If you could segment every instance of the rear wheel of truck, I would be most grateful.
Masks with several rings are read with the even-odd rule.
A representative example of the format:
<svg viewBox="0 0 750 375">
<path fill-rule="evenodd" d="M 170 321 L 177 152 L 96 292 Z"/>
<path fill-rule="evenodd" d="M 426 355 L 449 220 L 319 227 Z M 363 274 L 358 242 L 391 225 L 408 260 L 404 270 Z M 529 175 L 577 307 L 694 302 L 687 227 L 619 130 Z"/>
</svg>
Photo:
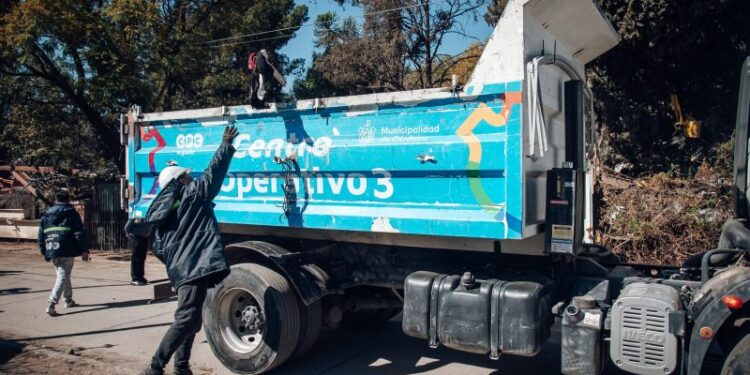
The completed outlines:
<svg viewBox="0 0 750 375">
<path fill-rule="evenodd" d="M 237 264 L 232 266 L 230 275 L 209 292 L 204 308 L 204 329 L 211 349 L 224 366 L 236 373 L 249 374 L 258 374 L 266 372 L 285 362 L 294 352 L 298 345 L 300 333 L 300 310 L 294 290 L 287 280 L 280 274 L 266 267 L 256 264 Z"/>
<path fill-rule="evenodd" d="M 323 324 L 321 301 L 316 301 L 308 306 L 306 306 L 300 301 L 298 301 L 300 305 L 301 327 L 301 334 L 299 338 L 298 343 L 293 356 L 296 358 L 303 355 L 312 348 L 314 344 L 318 341 L 322 328 L 322 322 Z"/>
<path fill-rule="evenodd" d="M 723 375 L 741 375 L 750 374 L 750 334 L 745 334 L 734 346 L 725 359 L 721 373 Z"/>
</svg>

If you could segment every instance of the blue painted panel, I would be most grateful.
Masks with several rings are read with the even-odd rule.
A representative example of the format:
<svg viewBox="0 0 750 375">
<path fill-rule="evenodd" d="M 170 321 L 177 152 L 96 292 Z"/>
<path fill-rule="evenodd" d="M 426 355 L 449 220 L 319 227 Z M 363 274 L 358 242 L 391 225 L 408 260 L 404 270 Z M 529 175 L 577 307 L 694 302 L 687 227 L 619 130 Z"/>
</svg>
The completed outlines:
<svg viewBox="0 0 750 375">
<path fill-rule="evenodd" d="M 314 110 L 287 110 L 270 113 L 237 115 L 234 120 L 240 134 L 235 141 L 236 152 L 220 194 L 215 201 L 217 218 L 224 223 L 340 230 L 501 239 L 522 237 L 523 199 L 521 82 L 466 88 L 476 97 L 427 100 L 411 106 L 393 104 L 372 106 L 366 111 L 342 107 Z M 140 146 L 131 143 L 129 180 L 136 186 L 137 198 L 130 213 L 135 216 L 144 215 L 157 190 L 156 175 L 172 160 L 193 169 L 194 178 L 200 176 L 220 142 L 227 121 L 187 120 L 140 123 Z M 284 176 L 281 165 L 274 162 L 274 157 L 287 157 L 296 156 L 298 168 L 289 175 L 296 188 L 284 194 Z M 243 113 L 241 107 L 232 107 L 230 113 Z M 289 209 L 286 215 L 283 208 L 286 195 Z"/>
</svg>

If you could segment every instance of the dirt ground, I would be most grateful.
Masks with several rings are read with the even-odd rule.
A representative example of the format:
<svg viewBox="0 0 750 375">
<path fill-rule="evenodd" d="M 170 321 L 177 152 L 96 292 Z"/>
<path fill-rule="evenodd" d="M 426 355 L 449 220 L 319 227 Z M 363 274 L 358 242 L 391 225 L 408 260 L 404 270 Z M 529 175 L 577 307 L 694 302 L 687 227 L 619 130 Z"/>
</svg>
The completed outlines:
<svg viewBox="0 0 750 375">
<path fill-rule="evenodd" d="M 147 365 L 155 349 L 171 323 L 177 303 L 176 298 L 154 301 L 153 287 L 135 287 L 130 284 L 129 253 L 95 252 L 91 262 L 76 261 L 73 273 L 74 296 L 79 307 L 58 309 L 60 316 L 53 318 L 44 313 L 47 295 L 55 277 L 52 267 L 43 261 L 34 242 L 0 241 L 0 374 L 134 374 Z M 442 347 L 430 349 L 426 341 L 403 335 L 399 315 L 375 331 L 348 330 L 344 328 L 325 330 L 317 344 L 305 355 L 295 359 L 274 370 L 275 375 L 405 375 L 410 374 L 433 375 L 463 374 L 472 375 L 517 374 L 521 373 L 544 374 L 559 373 L 560 340 L 559 325 L 553 327 L 552 336 L 536 359 L 506 356 L 497 362 L 485 356 L 461 352 Z M 196 335 L 191 358 L 191 369 L 198 375 L 229 375 L 233 374 L 215 357 L 202 330 Z M 146 262 L 146 277 L 151 281 L 166 279 L 165 267 L 150 255 Z M 171 374 L 172 366 L 167 365 L 166 371 Z"/>
<path fill-rule="evenodd" d="M 31 374 L 90 375 L 100 374 L 111 375 L 119 374 L 120 370 L 115 370 L 101 362 L 87 358 L 82 360 L 71 348 L 72 354 L 58 351 L 52 348 L 27 346 L 13 342 L 3 342 L 0 346 L 0 374 L 14 374 L 22 375 Z"/>
<path fill-rule="evenodd" d="M 24 375 L 29 374 L 92 375 L 98 374 L 111 375 L 117 375 L 122 373 L 122 369 L 112 367 L 109 363 L 88 355 L 82 356 L 80 352 L 83 348 L 73 348 L 53 347 L 44 344 L 28 345 L 12 341 L 0 340 L 0 374 Z M 0 249 L 26 257 L 33 257 L 38 255 L 36 242 L 30 241 L 18 241 L 0 240 Z M 125 260 L 129 260 L 129 254 L 94 252 L 95 257 L 105 257 L 109 259 L 121 257 Z"/>
</svg>

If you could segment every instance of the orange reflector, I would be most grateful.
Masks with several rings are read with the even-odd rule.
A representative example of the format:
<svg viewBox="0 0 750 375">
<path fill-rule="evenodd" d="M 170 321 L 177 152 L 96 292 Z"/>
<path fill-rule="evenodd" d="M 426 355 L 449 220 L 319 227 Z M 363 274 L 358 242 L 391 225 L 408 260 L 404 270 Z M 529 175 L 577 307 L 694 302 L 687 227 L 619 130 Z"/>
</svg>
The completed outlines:
<svg viewBox="0 0 750 375">
<path fill-rule="evenodd" d="M 704 326 L 705 327 L 701 327 L 699 331 L 700 336 L 705 339 L 709 339 L 713 338 L 714 334 L 714 332 L 712 328 Z"/>
<path fill-rule="evenodd" d="M 723 297 L 722 296 L 722 301 L 725 305 L 728 308 L 732 310 L 737 310 L 742 308 L 744 303 L 741 298 L 735 295 L 727 295 Z"/>
</svg>

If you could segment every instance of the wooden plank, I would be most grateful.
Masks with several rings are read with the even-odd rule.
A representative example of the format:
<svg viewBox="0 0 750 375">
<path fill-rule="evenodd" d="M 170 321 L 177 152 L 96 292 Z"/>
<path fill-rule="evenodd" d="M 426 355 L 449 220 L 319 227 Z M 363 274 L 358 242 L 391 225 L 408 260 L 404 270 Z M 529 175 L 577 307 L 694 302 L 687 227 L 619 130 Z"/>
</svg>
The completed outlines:
<svg viewBox="0 0 750 375">
<path fill-rule="evenodd" d="M 29 215 L 28 210 L 22 209 L 0 209 L 0 219 L 13 219 L 17 220 L 30 219 Z"/>
<path fill-rule="evenodd" d="M 39 224 L 39 220 L 22 220 L 0 219 L 0 238 L 21 239 L 28 239 L 33 240 L 37 239 Z"/>
<path fill-rule="evenodd" d="M 38 193 L 34 187 L 30 185 L 29 180 L 30 182 L 30 177 L 24 172 L 19 172 L 14 170 L 10 172 L 16 180 L 20 182 L 23 186 L 25 188 L 35 197 L 43 201 L 48 205 L 52 205 L 52 203 L 42 195 Z"/>
</svg>

